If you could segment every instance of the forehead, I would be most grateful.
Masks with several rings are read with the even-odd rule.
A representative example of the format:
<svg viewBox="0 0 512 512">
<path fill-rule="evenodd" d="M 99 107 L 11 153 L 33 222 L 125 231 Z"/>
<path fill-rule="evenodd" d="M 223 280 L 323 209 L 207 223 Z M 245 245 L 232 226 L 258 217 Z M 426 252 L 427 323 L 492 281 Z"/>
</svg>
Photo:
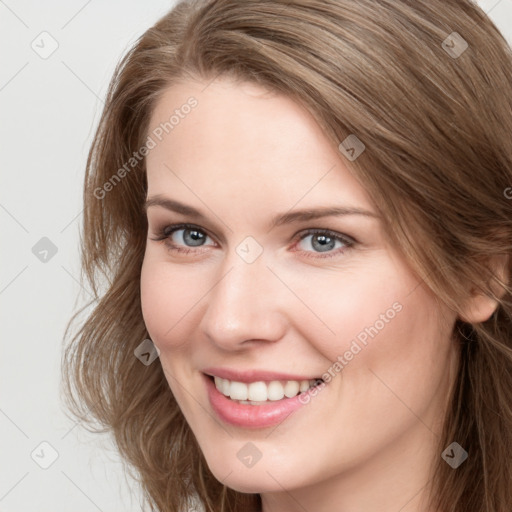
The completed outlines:
<svg viewBox="0 0 512 512">
<path fill-rule="evenodd" d="M 278 199 L 282 206 L 291 206 L 299 200 L 322 202 L 328 200 L 368 206 L 372 201 L 350 171 L 347 161 L 326 137 L 312 115 L 290 97 L 270 92 L 256 84 L 218 79 L 212 82 L 189 81 L 177 83 L 164 91 L 152 113 L 148 133 L 160 133 L 161 140 L 155 139 L 156 145 L 147 156 L 148 182 L 149 192 L 162 193 L 180 177 L 188 184 L 208 194 L 208 188 L 215 184 L 226 197 L 237 192 L 248 198 L 260 198 L 263 193 L 267 202 L 273 198 Z"/>
</svg>

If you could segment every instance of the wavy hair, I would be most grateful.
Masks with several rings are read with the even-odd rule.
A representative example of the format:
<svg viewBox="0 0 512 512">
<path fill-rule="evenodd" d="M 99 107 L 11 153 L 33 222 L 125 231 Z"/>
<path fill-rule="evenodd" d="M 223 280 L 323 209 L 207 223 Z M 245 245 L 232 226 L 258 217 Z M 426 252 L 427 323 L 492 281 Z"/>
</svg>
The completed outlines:
<svg viewBox="0 0 512 512">
<path fill-rule="evenodd" d="M 260 495 L 235 492 L 215 479 L 168 385 L 160 364 L 143 365 L 134 355 L 135 348 L 148 336 L 141 311 L 140 276 L 148 224 L 142 207 L 147 191 L 145 160 L 138 151 L 147 143 L 149 118 L 163 92 L 175 82 L 190 79 L 212 80 L 220 75 L 254 83 L 290 97 L 308 109 L 336 147 L 353 133 L 364 143 L 366 150 L 348 166 L 378 206 L 392 240 L 438 299 L 462 315 L 470 288 L 495 299 L 497 306 L 491 318 L 475 324 L 456 319 L 454 335 L 461 357 L 439 445 L 439 455 L 454 439 L 470 453 L 468 459 L 455 471 L 438 456 L 433 472 L 431 499 L 433 509 L 445 512 L 509 512 L 512 508 L 512 307 L 508 277 L 512 270 L 512 51 L 503 36 L 483 11 L 470 0 L 243 0 L 180 1 L 140 37 L 119 62 L 109 86 L 105 106 L 88 155 L 83 196 L 84 206 L 81 245 L 82 280 L 92 289 L 95 299 L 75 313 L 67 325 L 62 361 L 63 391 L 67 408 L 91 430 L 111 432 L 120 453 L 141 484 L 146 502 L 161 512 L 183 512 L 196 501 L 208 512 L 247 512 L 261 509 Z M 496 255 L 506 259 L 505 274 L 497 272 L 489 263 Z M 88 306 L 86 318 L 71 335 L 71 327 Z"/>
</svg>

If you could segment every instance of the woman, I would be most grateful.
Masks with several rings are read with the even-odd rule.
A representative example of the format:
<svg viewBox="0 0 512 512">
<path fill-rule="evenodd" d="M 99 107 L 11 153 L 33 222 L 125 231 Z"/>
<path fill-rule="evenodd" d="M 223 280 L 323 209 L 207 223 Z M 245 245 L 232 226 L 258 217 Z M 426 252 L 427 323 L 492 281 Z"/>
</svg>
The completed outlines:
<svg viewBox="0 0 512 512">
<path fill-rule="evenodd" d="M 215 0 L 181 2 L 142 36 L 116 69 L 87 164 L 84 197 L 83 269 L 99 301 L 68 346 L 63 363 L 68 403 L 82 420 L 91 416 L 112 432 L 120 452 L 138 474 L 149 503 L 158 510 L 260 511 L 335 510 L 424 512 L 504 512 L 512 507 L 512 338 L 510 277 L 512 241 L 512 57 L 507 43 L 485 14 L 470 1 L 349 0 L 251 1 Z"/>
</svg>

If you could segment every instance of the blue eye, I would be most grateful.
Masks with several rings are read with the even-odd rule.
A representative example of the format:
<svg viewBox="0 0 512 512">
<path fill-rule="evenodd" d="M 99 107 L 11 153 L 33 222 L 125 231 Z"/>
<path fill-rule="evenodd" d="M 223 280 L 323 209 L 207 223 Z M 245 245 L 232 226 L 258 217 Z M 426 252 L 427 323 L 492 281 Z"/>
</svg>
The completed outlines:
<svg viewBox="0 0 512 512">
<path fill-rule="evenodd" d="M 182 231 L 181 236 L 176 237 L 179 239 L 186 245 L 192 247 L 202 246 L 208 237 L 202 231 L 195 228 L 183 228 L 179 229 L 174 229 L 169 233 L 165 233 L 169 238 L 173 239 L 173 236 Z"/>
<path fill-rule="evenodd" d="M 315 258 L 322 258 L 333 257 L 345 252 L 353 246 L 356 242 L 353 238 L 347 236 L 327 229 L 312 228 L 301 232 L 294 239 L 299 241 L 294 246 L 300 246 L 300 250 L 295 249 L 295 251 L 304 253 L 305 256 Z M 206 244 L 206 240 L 212 239 L 205 231 L 197 226 L 190 224 L 178 224 L 165 226 L 157 232 L 157 237 L 152 239 L 156 241 L 164 241 L 168 250 L 181 253 L 204 252 L 203 250 L 198 251 L 197 248 L 215 244 Z M 309 236 L 310 242 L 305 242 Z M 313 248 L 313 250 L 309 250 L 305 247 Z"/>
<path fill-rule="evenodd" d="M 195 247 L 201 247 L 205 245 L 205 240 L 210 238 L 204 231 L 196 226 L 189 224 L 179 224 L 166 226 L 158 232 L 158 237 L 154 240 L 160 240 L 165 242 L 169 250 L 186 253 L 193 252 Z M 185 248 L 179 245 L 184 244 Z M 180 231 L 181 235 L 177 235 Z"/>
<path fill-rule="evenodd" d="M 353 239 L 347 236 L 329 230 L 321 229 L 311 229 L 301 233 L 298 245 L 302 245 L 302 251 L 306 253 L 308 257 L 322 258 L 335 256 L 351 248 L 356 243 Z M 311 251 L 305 249 L 305 245 L 313 248 L 315 250 Z M 311 239 L 308 243 L 303 243 L 309 238 Z M 333 249 L 339 249 L 334 252 Z"/>
</svg>

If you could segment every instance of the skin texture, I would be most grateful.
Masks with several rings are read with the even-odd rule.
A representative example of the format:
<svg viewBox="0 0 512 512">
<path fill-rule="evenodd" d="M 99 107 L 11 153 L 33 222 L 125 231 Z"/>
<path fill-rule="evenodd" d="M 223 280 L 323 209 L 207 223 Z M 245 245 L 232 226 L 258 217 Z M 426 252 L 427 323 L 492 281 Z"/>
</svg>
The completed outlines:
<svg viewBox="0 0 512 512">
<path fill-rule="evenodd" d="M 388 239 L 380 219 L 356 215 L 323 218 L 269 227 L 272 216 L 292 210 L 330 206 L 355 206 L 379 214 L 364 189 L 350 172 L 350 163 L 325 137 L 312 116 L 290 98 L 269 93 L 254 84 L 236 83 L 223 78 L 209 84 L 192 81 L 176 84 L 167 89 L 152 114 L 150 130 L 155 128 L 193 95 L 199 103 L 147 155 L 148 197 L 165 196 L 202 210 L 207 221 L 154 206 L 148 207 L 148 238 L 141 278 L 142 309 L 148 332 L 160 352 L 160 360 L 171 388 L 216 478 L 237 491 L 262 493 L 264 512 L 355 510 L 359 512 L 414 512 L 426 510 L 424 498 L 431 462 L 441 456 L 436 447 L 449 389 L 455 376 L 458 355 L 451 334 L 457 314 L 441 306 Z M 209 366 L 221 366 L 243 370 L 258 369 L 322 376 L 365 328 L 373 325 L 398 302 L 401 309 L 374 335 L 310 402 L 274 428 L 249 429 L 225 425 L 211 409 L 200 371 Z M 191 246 L 182 229 L 174 232 L 166 242 L 191 251 L 187 254 L 172 251 L 164 241 L 157 241 L 159 228 L 183 222 L 195 224 L 205 234 L 203 246 Z M 308 228 L 328 229 L 356 240 L 352 248 L 337 240 L 335 247 L 323 253 L 312 235 L 301 234 Z M 235 250 L 250 235 L 264 250 L 250 265 Z M 263 456 L 249 469 L 236 457 L 239 450 L 250 440 Z"/>
</svg>

